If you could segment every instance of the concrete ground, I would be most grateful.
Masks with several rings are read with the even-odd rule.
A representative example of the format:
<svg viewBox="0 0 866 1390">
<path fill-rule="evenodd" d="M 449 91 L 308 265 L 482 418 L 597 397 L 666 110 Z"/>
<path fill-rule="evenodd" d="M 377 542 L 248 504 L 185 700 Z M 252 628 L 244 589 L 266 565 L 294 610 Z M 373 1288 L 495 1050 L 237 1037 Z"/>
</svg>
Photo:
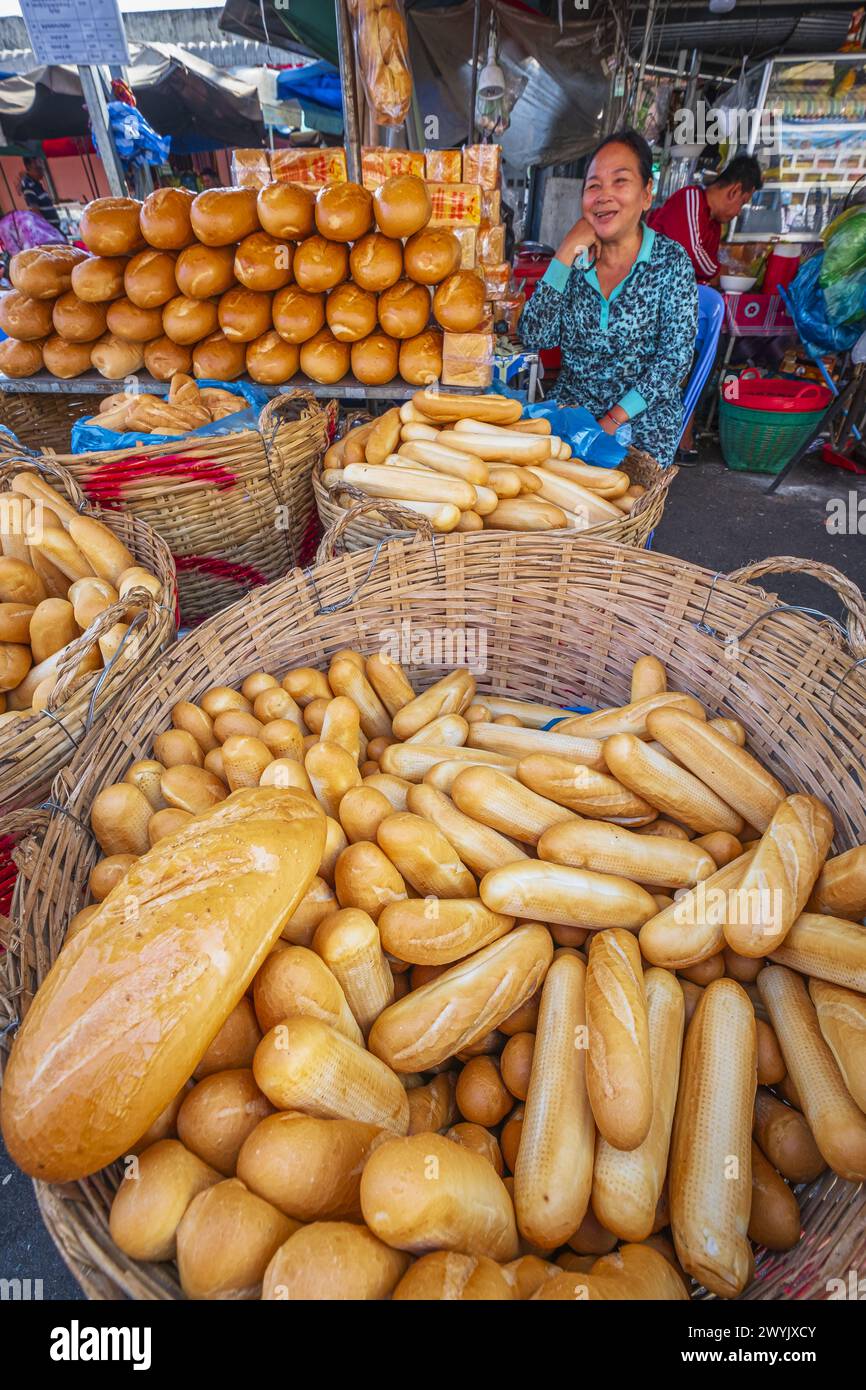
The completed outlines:
<svg viewBox="0 0 866 1390">
<path fill-rule="evenodd" d="M 654 537 L 654 549 L 725 572 L 755 560 L 777 555 L 793 555 L 825 561 L 840 569 L 864 588 L 866 583 L 866 480 L 808 459 L 778 493 L 767 497 L 768 476 L 727 471 L 716 449 L 703 447 L 699 466 L 681 470 L 671 488 L 665 516 Z M 16 1169 L 0 1145 L 0 1278 L 42 1279 L 45 1299 L 81 1298 L 77 1284 L 64 1265 L 41 1221 L 30 1182 Z M 783 596 L 784 600 L 816 608 L 839 618 L 841 603 L 824 585 L 803 576 L 768 578 L 764 585 Z M 850 527 L 840 535 L 827 532 L 828 504 L 836 511 L 844 504 Z M 857 502 L 863 502 L 862 533 L 856 533 Z"/>
</svg>

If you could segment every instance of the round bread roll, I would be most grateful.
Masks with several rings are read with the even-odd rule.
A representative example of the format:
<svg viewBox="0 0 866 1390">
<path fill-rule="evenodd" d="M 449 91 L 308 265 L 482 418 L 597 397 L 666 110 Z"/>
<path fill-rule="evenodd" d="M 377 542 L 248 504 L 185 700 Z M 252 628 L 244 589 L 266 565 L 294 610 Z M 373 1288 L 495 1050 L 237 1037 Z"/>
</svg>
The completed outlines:
<svg viewBox="0 0 866 1390">
<path fill-rule="evenodd" d="M 196 299 L 178 295 L 169 301 L 164 307 L 161 314 L 161 328 L 165 335 L 175 343 L 186 345 L 197 343 L 218 329 L 218 301 L 214 299 Z"/>
<path fill-rule="evenodd" d="M 431 216 L 432 206 L 430 194 L 424 180 L 414 175 L 398 175 L 388 179 L 375 191 L 374 200 L 376 222 L 380 230 L 388 237 L 409 237 L 425 227 Z"/>
<path fill-rule="evenodd" d="M 93 255 L 110 257 L 128 255 L 138 250 L 143 244 L 140 226 L 141 203 L 136 199 L 109 197 L 94 200 L 86 205 L 81 218 L 79 230 L 80 236 Z"/>
<path fill-rule="evenodd" d="M 94 341 L 106 331 L 107 310 L 104 305 L 80 300 L 74 292 L 69 291 L 54 301 L 52 319 L 55 332 L 68 341 L 85 343 Z"/>
<path fill-rule="evenodd" d="M 352 247 L 349 258 L 351 276 L 361 288 L 378 294 L 396 284 L 403 273 L 403 247 L 399 240 L 386 237 L 374 231 L 364 236 Z"/>
<path fill-rule="evenodd" d="M 146 309 L 162 306 L 177 293 L 175 274 L 175 258 L 167 252 L 148 248 L 131 258 L 127 265 L 124 277 L 124 288 L 126 295 L 134 305 Z"/>
<path fill-rule="evenodd" d="M 162 335 L 163 329 L 163 316 L 160 308 L 142 309 L 127 298 L 124 297 L 110 303 L 106 313 L 106 322 L 108 331 L 122 339 L 135 342 L 146 342 Z"/>
<path fill-rule="evenodd" d="M 144 362 L 143 344 L 122 339 L 109 332 L 91 345 L 91 364 L 107 379 L 118 380 L 141 369 Z"/>
<path fill-rule="evenodd" d="M 151 247 L 161 250 L 179 250 L 191 244 L 196 239 L 191 224 L 191 207 L 196 195 L 190 190 L 180 187 L 158 188 L 144 199 L 140 213 L 140 230 L 145 240 Z"/>
<path fill-rule="evenodd" d="M 270 182 L 259 190 L 257 196 L 257 208 L 260 222 L 265 231 L 277 238 L 302 239 L 313 233 L 315 224 L 315 196 L 311 191 L 297 184 L 282 182 Z"/>
<path fill-rule="evenodd" d="M 52 335 L 45 340 L 42 350 L 44 366 L 53 376 L 64 379 L 76 377 L 89 370 L 91 363 L 91 351 L 93 344 L 68 341 L 58 335 Z"/>
<path fill-rule="evenodd" d="M 71 288 L 72 271 L 75 266 L 90 259 L 86 252 L 80 248 L 63 244 L 39 246 L 18 252 L 11 259 L 9 265 L 9 278 L 13 287 L 28 296 L 38 299 L 53 299 Z"/>
<path fill-rule="evenodd" d="M 229 341 L 247 343 L 267 332 L 272 325 L 271 308 L 272 298 L 270 294 L 262 293 L 239 286 L 228 290 L 218 301 L 218 319 L 220 327 Z"/>
<path fill-rule="evenodd" d="M 88 257 L 74 266 L 71 275 L 71 287 L 78 298 L 87 302 L 106 302 L 120 297 L 124 292 L 124 276 L 128 260 L 124 257 L 95 257 Z"/>
<path fill-rule="evenodd" d="M 174 343 L 171 339 L 164 335 L 159 338 L 151 341 L 144 345 L 144 364 L 147 370 L 157 381 L 169 381 L 176 373 L 189 374 L 192 366 L 192 352 L 189 346 Z"/>
<path fill-rule="evenodd" d="M 351 345 L 351 369 L 354 376 L 363 384 L 376 385 L 387 384 L 396 376 L 398 369 L 399 344 L 385 333 L 375 332 Z"/>
<path fill-rule="evenodd" d="M 434 315 L 443 328 L 452 332 L 471 332 L 482 319 L 484 311 L 484 283 L 473 271 L 458 271 L 444 280 L 434 293 L 433 304 Z"/>
<path fill-rule="evenodd" d="M 428 329 L 402 342 L 399 351 L 399 374 L 407 382 L 414 385 L 425 385 L 440 378 L 442 370 L 443 334 L 435 329 Z"/>
<path fill-rule="evenodd" d="M 5 376 L 16 379 L 34 375 L 42 369 L 43 365 L 42 341 L 21 341 L 8 337 L 0 343 L 0 370 Z"/>
<path fill-rule="evenodd" d="M 236 249 L 232 246 L 210 247 L 195 243 L 180 253 L 175 266 L 175 275 L 177 286 L 181 293 L 190 298 L 203 299 L 224 293 L 235 284 L 234 258 Z"/>
<path fill-rule="evenodd" d="M 288 343 L 300 344 L 312 338 L 325 325 L 325 295 L 308 293 L 294 286 L 289 286 L 275 294 L 272 305 L 273 324 L 279 335 Z"/>
<path fill-rule="evenodd" d="M 0 329 L 10 337 L 23 341 L 42 339 L 52 332 L 52 301 L 34 299 L 15 288 L 0 294 Z"/>
<path fill-rule="evenodd" d="M 193 350 L 193 374 L 196 378 L 229 381 L 233 380 L 242 375 L 245 369 L 245 347 L 243 343 L 229 341 L 221 331 L 216 331 L 198 343 Z"/>
<path fill-rule="evenodd" d="M 250 378 L 257 383 L 268 385 L 276 385 L 284 383 L 296 374 L 299 368 L 299 350 L 297 345 L 287 342 L 275 329 L 271 329 L 246 346 L 246 371 Z"/>
<path fill-rule="evenodd" d="M 348 251 L 345 245 L 331 241 L 319 235 L 314 235 L 302 242 L 295 252 L 293 268 L 295 280 L 300 288 L 313 293 L 327 292 L 347 278 L 348 270 Z"/>
<path fill-rule="evenodd" d="M 404 247 L 404 260 L 406 276 L 425 285 L 437 284 L 458 269 L 461 257 L 460 243 L 453 233 L 445 229 L 425 229 L 411 236 Z"/>
<path fill-rule="evenodd" d="M 315 206 L 315 220 L 317 229 L 322 236 L 338 242 L 355 241 L 371 230 L 373 223 L 373 210 L 372 195 L 358 183 L 342 182 L 327 185 L 318 191 Z"/>
<path fill-rule="evenodd" d="M 323 329 L 303 344 L 300 350 L 300 370 L 316 381 L 325 384 L 332 384 L 338 381 L 348 373 L 350 365 L 350 345 L 338 341 L 328 329 Z"/>
<path fill-rule="evenodd" d="M 216 188 L 207 190 L 194 198 L 190 213 L 192 229 L 199 240 L 209 246 L 220 246 L 238 242 L 259 229 L 260 225 L 256 206 L 257 190 L 252 188 Z"/>
<path fill-rule="evenodd" d="M 398 339 L 407 339 L 420 333 L 426 328 L 430 315 L 430 293 L 425 287 L 407 279 L 403 279 L 380 295 L 378 306 L 379 321 L 383 329 L 391 336 Z"/>
<path fill-rule="evenodd" d="M 370 334 L 377 325 L 377 305 L 375 295 L 349 281 L 336 287 L 328 296 L 326 304 L 326 318 L 328 326 L 335 337 L 342 342 L 355 342 Z"/>
<path fill-rule="evenodd" d="M 237 247 L 234 260 L 234 273 L 238 281 L 249 290 L 261 292 L 273 292 L 291 283 L 294 246 L 290 243 L 273 237 L 266 232 L 258 231 L 245 238 Z"/>
</svg>

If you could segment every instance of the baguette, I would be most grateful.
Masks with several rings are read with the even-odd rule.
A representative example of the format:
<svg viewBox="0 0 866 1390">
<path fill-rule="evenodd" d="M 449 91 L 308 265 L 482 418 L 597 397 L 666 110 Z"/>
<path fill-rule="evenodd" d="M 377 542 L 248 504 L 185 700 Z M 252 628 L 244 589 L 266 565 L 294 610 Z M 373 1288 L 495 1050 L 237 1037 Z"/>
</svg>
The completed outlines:
<svg viewBox="0 0 866 1390">
<path fill-rule="evenodd" d="M 388 730 L 397 739 L 404 740 L 416 733 L 438 716 L 450 713 L 462 714 L 469 706 L 475 697 L 476 685 L 475 679 L 468 670 L 459 669 L 435 682 L 424 691 L 402 706 L 393 718 L 393 729 Z"/>
<path fill-rule="evenodd" d="M 274 1254 L 264 1275 L 261 1296 L 264 1301 L 370 1301 L 388 1299 L 409 1264 L 407 1255 L 389 1247 L 375 1237 L 365 1226 L 343 1221 L 317 1221 L 294 1232 Z"/>
<path fill-rule="evenodd" d="M 469 516 L 474 515 L 481 519 L 483 529 L 483 519 L 494 511 L 498 505 L 498 495 L 492 486 L 476 486 L 476 501 L 474 513 L 463 513 L 464 520 Z M 482 529 L 477 527 L 473 529 Z"/>
<path fill-rule="evenodd" d="M 66 946 L 29 1010 L 13 1046 L 0 1099 L 4 1137 L 13 1159 L 26 1171 L 47 1181 L 71 1181 L 103 1168 L 134 1144 L 180 1089 L 247 988 L 314 876 L 324 845 L 324 816 L 319 808 L 297 793 L 258 789 L 235 794 L 139 859 L 102 903 L 87 928 Z M 58 1042 L 72 1027 L 78 1040 L 74 1049 L 63 1049 Z M 135 932 L 127 929 L 132 905 L 137 913 Z M 74 1070 L 74 1084 L 64 1082 L 64 1069 Z M 182 910 L 175 906 L 180 885 L 184 891 Z"/>
<path fill-rule="evenodd" d="M 782 1251 L 791 1249 L 799 1242 L 801 1230 L 800 1211 L 796 1196 L 764 1156 L 757 1144 L 752 1141 L 752 1196 L 748 1232 L 751 1240 L 771 1250 Z"/>
<path fill-rule="evenodd" d="M 526 465 L 540 463 L 550 456 L 549 439 L 504 430 L 474 431 L 444 429 L 440 434 L 440 442 L 443 446 L 469 454 L 493 463 L 501 462 L 516 465 Z"/>
<path fill-rule="evenodd" d="M 770 1162 L 791 1183 L 811 1182 L 825 1171 L 826 1163 L 818 1149 L 808 1124 L 800 1110 L 785 1104 L 769 1091 L 759 1086 L 756 1093 L 753 1131 L 755 1140 Z"/>
<path fill-rule="evenodd" d="M 746 992 L 732 980 L 716 980 L 705 989 L 686 1034 L 671 1148 L 670 1183 L 671 1226 L 677 1256 L 683 1269 L 719 1297 L 734 1297 L 744 1289 L 752 1274 L 752 1254 L 747 1235 L 751 1206 L 751 1128 L 756 1082 L 756 1041 L 754 1011 Z"/>
<path fill-rule="evenodd" d="M 364 665 L 367 678 L 392 719 L 396 713 L 415 698 L 415 692 L 402 666 L 384 651 L 371 654 Z"/>
<path fill-rule="evenodd" d="M 522 418 L 511 423 L 507 428 L 523 433 L 551 436 L 552 428 L 550 421 L 543 417 L 535 418 Z"/>
<path fill-rule="evenodd" d="M 376 834 L 379 845 L 404 878 L 422 897 L 459 898 L 475 896 L 477 890 L 474 878 L 442 834 L 433 823 L 410 812 L 396 812 L 380 823 Z"/>
<path fill-rule="evenodd" d="M 518 765 L 518 778 L 523 784 L 539 794 L 581 815 L 624 825 L 644 825 L 657 818 L 657 811 L 647 802 L 606 774 L 572 762 L 553 754 L 535 753 L 522 758 Z"/>
<path fill-rule="evenodd" d="M 361 729 L 368 740 L 377 737 L 390 737 L 392 732 L 390 715 L 367 677 L 364 669 L 360 669 L 354 662 L 343 657 L 332 661 L 328 674 L 329 693 L 348 698 L 355 704 L 359 711 Z"/>
<path fill-rule="evenodd" d="M 487 762 L 478 762 L 466 760 L 447 759 L 432 766 L 423 774 L 422 783 L 450 796 L 457 777 L 470 766 L 488 766 Z M 516 781 L 517 762 L 499 761 L 497 755 L 486 755 L 497 758 L 496 769 L 511 780 Z"/>
<path fill-rule="evenodd" d="M 462 959 L 507 934 L 515 924 L 512 916 L 491 912 L 478 897 L 416 900 L 391 903 L 383 910 L 378 923 L 383 945 L 391 955 L 404 962 L 423 965 L 446 965 Z"/>
<path fill-rule="evenodd" d="M 391 1136 L 390 1132 L 376 1125 L 343 1119 L 325 1119 L 296 1112 L 277 1112 L 261 1120 L 244 1142 L 238 1157 L 237 1177 L 253 1192 L 294 1220 L 306 1223 L 322 1220 L 360 1220 L 360 1180 L 363 1166 L 373 1149 Z"/>
<path fill-rule="evenodd" d="M 406 886 L 400 874 L 376 843 L 361 841 L 346 847 L 337 858 L 334 875 L 337 900 L 342 908 L 356 908 L 368 913 L 376 922 L 382 910 L 388 903 L 406 898 Z"/>
<path fill-rule="evenodd" d="M 512 498 L 501 498 L 497 508 L 485 518 L 485 526 L 492 529 L 527 531 L 536 531 L 562 529 L 567 525 L 567 518 L 564 511 L 558 506 L 534 496 L 521 496 Z"/>
<path fill-rule="evenodd" d="M 374 465 L 380 464 L 397 448 L 402 424 L 398 407 L 393 407 L 376 420 L 364 444 L 364 455 L 367 463 Z"/>
<path fill-rule="evenodd" d="M 466 743 L 469 730 L 468 722 L 459 714 L 445 714 L 438 716 L 406 740 L 407 744 L 418 743 L 443 747 L 463 747 Z"/>
<path fill-rule="evenodd" d="M 583 715 L 571 715 L 557 732 L 572 735 L 605 739 L 614 735 L 625 733 L 641 738 L 648 737 L 647 717 L 656 709 L 668 707 L 682 709 L 699 719 L 706 718 L 701 706 L 692 696 L 680 692 L 660 691 L 623 706 L 599 710 Z"/>
<path fill-rule="evenodd" d="M 660 708 L 651 713 L 647 720 L 647 728 L 652 738 L 657 740 L 684 766 L 706 784 L 718 788 L 729 805 L 739 812 L 747 822 L 764 832 L 786 796 L 785 788 L 751 755 L 711 725 L 681 710 Z"/>
<path fill-rule="evenodd" d="M 544 731 L 544 726 L 554 721 L 566 720 L 572 717 L 572 712 L 557 706 L 551 706 L 518 700 L 513 698 L 484 695 L 484 703 L 491 717 L 512 715 L 518 719 L 523 726 Z M 556 728 L 555 732 L 560 735 L 563 730 Z"/>
<path fill-rule="evenodd" d="M 851 1096 L 861 1111 L 866 1112 L 866 1000 L 864 996 L 817 979 L 810 979 L 808 986 L 823 1038 L 833 1055 Z"/>
<path fill-rule="evenodd" d="M 135 566 L 135 558 L 129 550 L 114 534 L 110 529 L 94 519 L 83 515 L 76 515 L 69 523 L 69 535 L 94 572 L 101 578 L 117 585 L 122 574 L 128 569 Z"/>
<path fill-rule="evenodd" d="M 830 1048 L 822 1035 L 816 1012 L 802 977 L 783 967 L 774 965 L 766 968 L 758 977 L 758 989 L 766 1007 L 784 1057 L 787 1069 L 803 1105 L 804 1113 L 820 1153 L 832 1170 L 848 1181 L 859 1182 L 866 1180 L 866 1117 L 852 1098 Z"/>
<path fill-rule="evenodd" d="M 430 786 L 423 784 L 410 787 L 407 797 L 408 809 L 415 814 L 424 817 L 435 825 L 471 871 L 477 875 L 482 875 L 491 869 L 509 864 L 526 857 L 525 852 L 512 840 L 466 815 L 456 807 L 450 797 Z"/>
<path fill-rule="evenodd" d="M 517 1257 L 518 1241 L 512 1204 L 506 1189 L 489 1161 L 477 1154 L 436 1134 L 420 1134 L 382 1144 L 369 1157 L 361 1181 L 361 1202 L 364 1219 L 373 1234 L 394 1248 L 422 1254 L 426 1251 L 457 1251 L 472 1256 L 484 1256 L 500 1263 Z"/>
<path fill-rule="evenodd" d="M 482 824 L 525 843 L 535 845 L 545 831 L 555 824 L 576 819 L 574 813 L 527 788 L 495 766 L 470 766 L 455 779 L 451 791 L 452 799 L 461 812 Z M 485 759 L 499 755 L 485 754 Z"/>
<path fill-rule="evenodd" d="M 681 970 L 717 956 L 724 948 L 725 941 L 723 925 L 731 895 L 737 891 L 754 856 L 754 849 L 726 865 L 685 893 L 672 905 L 665 907 L 644 924 L 640 933 L 640 946 L 644 957 L 654 965 L 671 970 Z M 678 845 L 685 842 L 671 840 L 669 844 Z"/>
<path fill-rule="evenodd" d="M 589 1272 L 563 1272 L 544 1281 L 533 1296 L 533 1301 L 597 1301 L 646 1300 L 687 1301 L 689 1296 L 682 1278 L 669 1260 L 647 1244 L 623 1245 L 619 1250 L 596 1261 Z"/>
<path fill-rule="evenodd" d="M 650 967 L 644 975 L 652 1092 L 652 1119 L 645 1141 L 629 1151 L 615 1147 L 604 1138 L 599 1139 L 596 1150 L 592 1190 L 592 1210 L 602 1226 L 623 1240 L 640 1242 L 647 1239 L 654 1230 L 656 1211 L 665 1181 L 679 1079 L 685 1008 L 683 992 L 679 982 L 667 971 Z"/>
<path fill-rule="evenodd" d="M 540 861 L 530 860 L 488 872 L 481 881 L 478 894 L 488 908 L 520 918 L 599 930 L 614 927 L 635 931 L 655 913 L 655 904 L 651 895 L 637 884 L 625 879 Z"/>
<path fill-rule="evenodd" d="M 639 657 L 632 668 L 630 698 L 632 705 L 644 698 L 667 692 L 667 674 L 664 666 L 659 659 L 651 655 Z"/>
<path fill-rule="evenodd" d="M 439 431 L 435 426 L 410 422 L 401 425 L 400 436 L 402 442 L 433 441 L 437 439 Z"/>
<path fill-rule="evenodd" d="M 653 1096 L 646 1000 L 638 941 L 627 930 L 600 931 L 590 942 L 586 983 L 586 1010 L 588 1041 L 586 1078 L 591 1108 L 601 1136 L 619 1150 L 635 1150 L 648 1136 L 653 1113 Z"/>
<path fill-rule="evenodd" d="M 399 1073 L 429 1070 L 484 1037 L 532 996 L 548 969 L 554 950 L 549 932 L 540 925 L 528 925 L 516 929 L 454 965 L 431 981 L 398 1000 L 381 1014 L 372 1027 L 368 1042 L 371 1051 Z"/>
<path fill-rule="evenodd" d="M 59 520 L 63 527 L 68 529 L 70 522 L 81 514 L 62 495 L 39 477 L 29 473 L 21 473 L 13 476 L 10 485 L 12 491 L 48 508 Z"/>
<path fill-rule="evenodd" d="M 587 1210 L 591 1191 L 595 1129 L 587 1090 L 586 1049 L 576 1045 L 581 1031 L 586 1029 L 586 968 L 578 955 L 568 952 L 554 959 L 543 986 L 523 1125 L 515 1168 L 514 1201 L 520 1235 L 535 1246 L 547 1250 L 561 1245 L 578 1228 Z"/>
<path fill-rule="evenodd" d="M 645 799 L 652 807 L 702 834 L 723 828 L 736 836 L 744 825 L 739 814 L 730 807 L 713 791 L 690 773 L 653 749 L 633 734 L 616 734 L 605 739 L 604 754 L 608 768 L 616 779 Z"/>
<path fill-rule="evenodd" d="M 814 797 L 794 794 L 783 801 L 773 815 L 740 887 L 740 899 L 749 909 L 728 915 L 724 924 L 725 937 L 729 945 L 740 954 L 754 958 L 767 956 L 782 944 L 791 927 L 804 908 L 827 854 L 834 832 L 832 817 L 824 805 Z"/>
<path fill-rule="evenodd" d="M 807 905 L 810 912 L 831 915 L 856 921 L 866 915 L 866 845 L 856 847 L 840 855 L 828 859 L 817 879 Z"/>
<path fill-rule="evenodd" d="M 504 464 L 489 466 L 489 486 L 497 498 L 509 499 L 519 497 L 525 490 L 523 484 L 523 470 Z"/>
<path fill-rule="evenodd" d="M 576 821 L 554 826 L 543 835 L 538 845 L 539 858 L 581 869 L 622 876 L 643 884 L 665 888 L 689 888 L 710 877 L 717 871 L 712 857 L 693 842 L 672 840 L 661 836 L 637 835 L 624 827 L 590 821 Z"/>
<path fill-rule="evenodd" d="M 600 739 L 572 737 L 557 732 L 556 728 L 549 731 L 532 728 L 500 725 L 486 720 L 473 723 L 467 738 L 467 746 L 495 752 L 519 759 L 533 753 L 547 753 L 602 771 L 606 766 Z"/>
<path fill-rule="evenodd" d="M 544 461 L 544 469 L 560 478 L 576 484 L 594 494 L 609 500 L 623 498 L 631 484 L 627 474 L 621 471 L 588 464 L 561 455 L 551 457 Z"/>
<path fill-rule="evenodd" d="M 317 798 L 328 816 L 337 818 L 341 798 L 350 788 L 361 784 L 361 778 L 356 759 L 346 749 L 335 743 L 319 740 L 307 753 L 304 760 L 304 766 Z"/>
<path fill-rule="evenodd" d="M 430 425 L 433 423 L 431 418 L 419 410 L 414 400 L 410 400 L 403 403 L 399 409 L 402 424 L 423 424 Z"/>
<path fill-rule="evenodd" d="M 484 485 L 488 483 L 489 473 L 485 462 L 457 449 L 447 447 L 440 438 L 437 442 L 416 441 L 402 444 L 392 461 L 398 466 L 406 466 L 406 460 L 423 465 L 437 473 L 455 477 L 473 485 Z"/>
<path fill-rule="evenodd" d="M 382 951 L 380 935 L 377 925 L 367 913 L 357 909 L 343 909 L 327 916 L 317 927 L 312 945 L 341 987 L 353 1015 L 365 1036 L 375 1019 L 394 999 L 394 980 Z"/>
<path fill-rule="evenodd" d="M 309 1016 L 326 1023 L 358 1045 L 363 1045 L 363 1037 L 338 979 L 314 950 L 298 945 L 280 945 L 270 954 L 258 972 L 253 985 L 254 1009 L 262 1032 L 266 1033 L 285 1019 L 298 1016 Z"/>
<path fill-rule="evenodd" d="M 621 511 L 599 493 L 561 476 L 545 467 L 531 467 L 527 469 L 540 483 L 539 495 L 547 501 L 572 513 L 582 520 L 586 527 L 621 518 Z"/>
<path fill-rule="evenodd" d="M 363 778 L 364 787 L 371 787 L 380 792 L 390 803 L 394 810 L 406 810 L 408 792 L 412 784 L 407 780 L 381 772 Z"/>
<path fill-rule="evenodd" d="M 490 394 L 480 395 L 465 395 L 440 391 L 438 387 L 416 391 L 412 398 L 412 403 L 423 416 L 433 422 L 448 422 L 471 418 L 490 424 L 509 425 L 520 419 L 522 412 L 521 403 L 512 398 Z"/>
<path fill-rule="evenodd" d="M 462 510 L 474 509 L 477 499 L 474 487 L 464 480 L 430 471 L 424 472 L 401 468 L 397 477 L 393 467 L 375 467 L 364 464 L 350 464 L 343 471 L 344 480 L 357 486 L 370 496 L 386 498 L 394 498 L 398 493 L 407 500 L 446 503 L 452 503 Z"/>
<path fill-rule="evenodd" d="M 349 789 L 341 800 L 339 810 L 339 820 L 347 843 L 355 843 L 361 841 L 375 841 L 378 825 L 387 816 L 391 814 L 393 809 L 388 799 L 374 788 L 366 786 L 362 785 Z M 347 846 L 343 843 L 340 847 L 340 852 Z"/>
<path fill-rule="evenodd" d="M 454 503 L 444 503 L 417 501 L 398 495 L 400 491 L 399 482 L 392 496 L 388 500 L 404 508 L 428 519 L 434 531 L 443 535 L 458 529 L 462 519 L 470 513 L 462 512 Z"/>
</svg>

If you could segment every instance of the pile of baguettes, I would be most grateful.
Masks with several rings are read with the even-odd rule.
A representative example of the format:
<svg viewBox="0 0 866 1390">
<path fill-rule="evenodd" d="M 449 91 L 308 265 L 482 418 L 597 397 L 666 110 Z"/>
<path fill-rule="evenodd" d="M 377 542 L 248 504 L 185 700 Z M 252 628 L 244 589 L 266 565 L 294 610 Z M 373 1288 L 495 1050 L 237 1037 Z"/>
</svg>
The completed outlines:
<svg viewBox="0 0 866 1390">
<path fill-rule="evenodd" d="M 690 694 L 668 692 L 664 669 L 650 656 L 634 665 L 631 703 L 585 715 L 479 694 L 470 672 L 457 669 L 419 694 L 389 656 L 341 650 L 328 669 L 256 675 L 175 706 L 151 753 L 93 800 L 91 827 L 105 855 L 91 871 L 92 904 L 79 911 L 15 1041 L 2 1092 L 2 1128 L 11 1155 L 28 1172 L 53 1183 L 78 1179 L 127 1154 L 109 1222 L 115 1244 L 133 1260 L 175 1261 L 189 1298 L 684 1299 L 690 1277 L 720 1296 L 738 1295 L 753 1277 L 753 1242 L 786 1251 L 800 1239 L 796 1185 L 830 1168 L 850 1181 L 866 1178 L 866 928 L 866 846 L 826 859 L 834 828 L 828 809 L 811 795 L 791 794 L 747 751 L 739 722 L 711 717 Z"/>
<path fill-rule="evenodd" d="M 122 392 L 104 397 L 100 403 L 98 415 L 91 420 L 93 424 L 111 431 L 160 434 L 185 433 L 233 415 L 247 407 L 244 397 L 219 387 L 200 387 L 188 374 L 176 373 L 171 379 L 168 397 L 162 398 L 143 392 Z"/>
<path fill-rule="evenodd" d="M 470 396 L 425 389 L 417 392 L 409 402 L 351 430 L 329 448 L 324 457 L 322 483 L 337 496 L 346 482 L 372 497 L 390 500 L 427 518 L 435 531 L 585 529 L 624 518 L 646 490 L 622 470 L 603 468 L 574 459 L 569 444 L 553 434 L 548 419 L 522 419 L 522 406 L 518 400 L 494 394 Z"/>
<path fill-rule="evenodd" d="M 91 516 L 80 513 L 42 479 L 29 473 L 15 474 L 0 506 L 0 726 L 46 707 L 68 656 L 75 660 L 69 648 L 83 636 L 101 613 L 120 601 L 131 600 L 120 618 L 82 652 L 75 678 L 105 667 L 122 652 L 130 624 L 140 610 L 140 590 L 146 590 L 159 600 L 164 590 L 159 578 L 137 563 L 133 554 L 110 529 Z"/>
</svg>

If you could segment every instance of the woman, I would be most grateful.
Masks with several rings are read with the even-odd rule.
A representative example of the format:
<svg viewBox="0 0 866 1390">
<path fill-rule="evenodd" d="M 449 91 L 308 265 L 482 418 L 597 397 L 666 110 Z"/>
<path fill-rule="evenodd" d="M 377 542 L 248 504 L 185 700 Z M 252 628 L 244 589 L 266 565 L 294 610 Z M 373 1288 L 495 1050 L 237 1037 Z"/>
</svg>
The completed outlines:
<svg viewBox="0 0 866 1390">
<path fill-rule="evenodd" d="M 632 442 L 666 466 L 672 462 L 681 431 L 683 410 L 681 385 L 690 368 L 697 323 L 697 290 L 693 268 L 682 246 L 648 228 L 643 219 L 652 202 L 652 157 L 647 141 L 630 129 L 606 137 L 589 160 L 583 191 L 583 217 L 566 236 L 521 317 L 519 331 L 523 344 L 532 350 L 561 346 L 563 363 L 554 393 L 558 405 L 581 404 L 595 415 L 601 428 L 612 435 L 624 422 L 632 421 Z M 596 254 L 587 267 L 575 263 L 587 252 Z"/>
</svg>

